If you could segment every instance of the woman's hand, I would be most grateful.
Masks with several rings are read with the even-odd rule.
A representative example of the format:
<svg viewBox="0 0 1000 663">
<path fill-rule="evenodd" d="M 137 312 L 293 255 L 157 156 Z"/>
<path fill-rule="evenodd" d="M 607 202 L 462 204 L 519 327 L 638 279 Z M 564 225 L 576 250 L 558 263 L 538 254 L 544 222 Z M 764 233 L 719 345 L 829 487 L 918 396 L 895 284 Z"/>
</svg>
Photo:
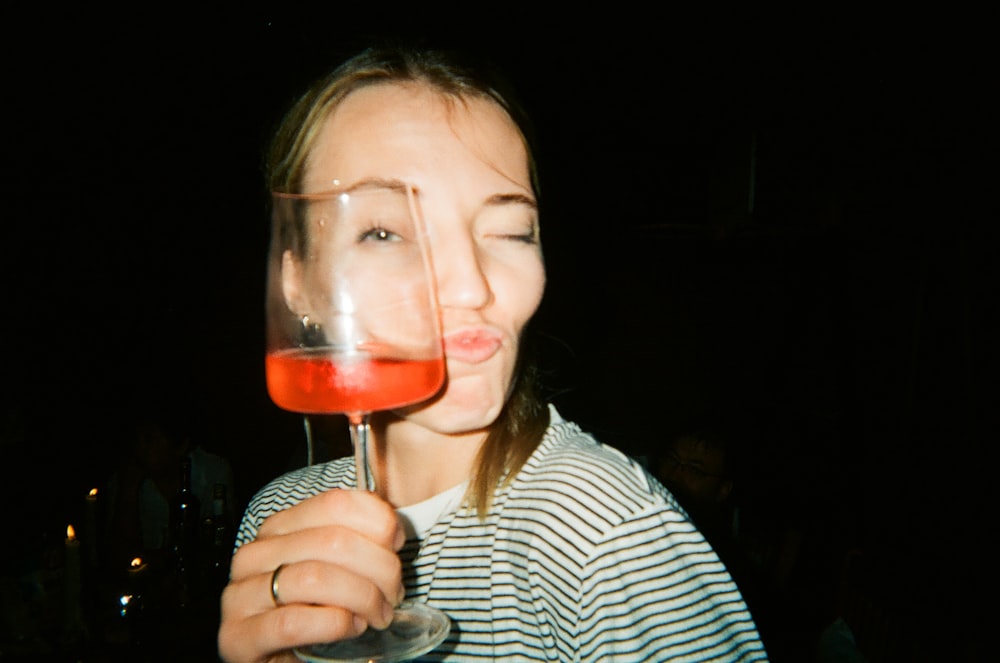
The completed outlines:
<svg viewBox="0 0 1000 663">
<path fill-rule="evenodd" d="M 220 628 L 218 638 L 220 656 L 228 662 L 297 661 L 289 649 L 297 645 L 345 639 L 358 635 L 368 627 L 385 628 L 391 621 L 393 607 L 402 600 L 401 565 L 397 553 L 405 538 L 394 508 L 371 492 L 333 489 L 271 516 L 262 524 L 256 540 L 239 547 L 232 560 L 231 578 L 222 595 Z M 278 565 L 282 566 L 276 582 L 280 606 L 272 596 L 272 582 Z"/>
</svg>

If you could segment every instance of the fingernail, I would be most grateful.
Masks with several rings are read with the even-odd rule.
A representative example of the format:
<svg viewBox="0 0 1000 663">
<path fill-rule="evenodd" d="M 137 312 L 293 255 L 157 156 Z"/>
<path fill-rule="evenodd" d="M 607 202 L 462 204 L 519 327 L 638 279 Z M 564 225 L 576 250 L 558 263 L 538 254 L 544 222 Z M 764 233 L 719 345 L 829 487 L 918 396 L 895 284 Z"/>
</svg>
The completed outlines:
<svg viewBox="0 0 1000 663">
<path fill-rule="evenodd" d="M 359 635 L 364 632 L 367 628 L 367 624 L 364 620 L 357 616 L 354 616 L 353 619 L 354 635 Z"/>
<path fill-rule="evenodd" d="M 384 603 L 383 610 L 383 620 L 385 625 L 387 626 L 392 623 L 394 615 L 394 610 L 393 606 Z"/>
</svg>

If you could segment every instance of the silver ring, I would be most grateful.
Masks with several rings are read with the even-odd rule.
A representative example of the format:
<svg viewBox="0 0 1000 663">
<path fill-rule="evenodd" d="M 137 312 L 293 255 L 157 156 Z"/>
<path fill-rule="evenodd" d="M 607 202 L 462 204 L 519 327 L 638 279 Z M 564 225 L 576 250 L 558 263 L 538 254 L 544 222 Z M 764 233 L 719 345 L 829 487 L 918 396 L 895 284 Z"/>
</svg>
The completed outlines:
<svg viewBox="0 0 1000 663">
<path fill-rule="evenodd" d="M 272 574 L 270 589 L 273 601 L 276 607 L 281 607 L 285 605 L 279 595 L 278 575 L 284 566 L 284 564 L 279 564 Z"/>
</svg>

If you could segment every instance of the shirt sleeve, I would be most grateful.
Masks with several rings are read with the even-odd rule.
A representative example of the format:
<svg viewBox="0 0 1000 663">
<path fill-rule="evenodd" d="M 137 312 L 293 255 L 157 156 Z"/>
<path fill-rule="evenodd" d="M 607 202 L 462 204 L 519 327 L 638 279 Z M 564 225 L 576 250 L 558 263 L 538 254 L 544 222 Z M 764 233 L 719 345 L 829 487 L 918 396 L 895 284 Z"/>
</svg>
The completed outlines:
<svg viewBox="0 0 1000 663">
<path fill-rule="evenodd" d="M 766 661 L 767 657 L 752 618 L 734 582 L 707 542 L 683 516 L 670 510 L 651 508 L 609 529 L 602 541 L 594 548 L 582 574 L 579 623 L 579 660 L 690 661 Z"/>
</svg>

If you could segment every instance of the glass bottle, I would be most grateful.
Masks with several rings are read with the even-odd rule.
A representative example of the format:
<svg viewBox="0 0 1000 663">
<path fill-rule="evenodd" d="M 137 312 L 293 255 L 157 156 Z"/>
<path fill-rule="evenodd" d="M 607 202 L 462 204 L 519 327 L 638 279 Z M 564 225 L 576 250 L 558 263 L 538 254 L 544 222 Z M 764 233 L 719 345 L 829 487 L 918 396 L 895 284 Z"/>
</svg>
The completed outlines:
<svg viewBox="0 0 1000 663">
<path fill-rule="evenodd" d="M 180 488 L 172 501 L 170 518 L 171 526 L 171 540 L 170 553 L 172 573 L 175 577 L 176 607 L 183 608 L 189 607 L 192 601 L 198 574 L 198 539 L 200 523 L 200 501 L 193 491 L 191 484 L 191 458 L 186 456 L 181 460 L 180 479 Z"/>
<path fill-rule="evenodd" d="M 222 483 L 216 483 L 213 487 L 213 498 L 211 514 L 206 517 L 204 531 L 207 541 L 207 566 L 206 570 L 210 584 L 213 590 L 220 591 L 228 581 L 229 571 L 229 564 L 232 551 L 232 542 L 231 538 L 232 530 L 229 519 L 229 512 L 226 493 L 226 486 Z"/>
</svg>

